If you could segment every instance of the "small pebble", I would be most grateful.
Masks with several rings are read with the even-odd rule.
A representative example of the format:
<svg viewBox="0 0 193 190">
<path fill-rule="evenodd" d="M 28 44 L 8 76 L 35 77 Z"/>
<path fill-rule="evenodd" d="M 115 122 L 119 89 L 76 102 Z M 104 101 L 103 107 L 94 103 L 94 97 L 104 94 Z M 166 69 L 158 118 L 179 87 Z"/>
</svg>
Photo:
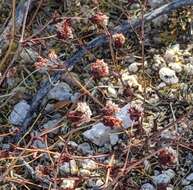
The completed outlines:
<svg viewBox="0 0 193 190">
<path fill-rule="evenodd" d="M 9 122 L 14 125 L 22 125 L 22 124 L 28 113 L 30 109 L 30 105 L 24 100 L 22 100 L 14 106 L 13 110 L 10 115 L 9 118 Z"/>
<path fill-rule="evenodd" d="M 140 189 L 141 190 L 155 190 L 154 186 L 151 184 L 149 183 L 145 183 L 147 184 L 143 184 Z"/>
<path fill-rule="evenodd" d="M 163 81 L 167 84 L 173 84 L 178 83 L 179 80 L 178 79 L 176 75 L 174 70 L 171 70 L 171 69 L 167 67 L 164 67 L 159 70 L 159 75 L 162 80 Z"/>
</svg>

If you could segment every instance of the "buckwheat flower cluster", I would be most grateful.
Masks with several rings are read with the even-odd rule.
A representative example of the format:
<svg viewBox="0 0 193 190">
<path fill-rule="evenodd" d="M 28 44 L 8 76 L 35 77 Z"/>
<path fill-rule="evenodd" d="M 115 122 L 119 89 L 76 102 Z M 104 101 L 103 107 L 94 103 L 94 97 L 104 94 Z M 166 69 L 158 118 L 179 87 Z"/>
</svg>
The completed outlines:
<svg viewBox="0 0 193 190">
<path fill-rule="evenodd" d="M 103 77 L 105 77 L 109 75 L 109 68 L 107 62 L 106 64 L 102 58 L 101 60 L 97 59 L 96 62 L 92 63 L 91 66 L 91 72 L 94 77 L 94 78 L 99 79 Z"/>
</svg>

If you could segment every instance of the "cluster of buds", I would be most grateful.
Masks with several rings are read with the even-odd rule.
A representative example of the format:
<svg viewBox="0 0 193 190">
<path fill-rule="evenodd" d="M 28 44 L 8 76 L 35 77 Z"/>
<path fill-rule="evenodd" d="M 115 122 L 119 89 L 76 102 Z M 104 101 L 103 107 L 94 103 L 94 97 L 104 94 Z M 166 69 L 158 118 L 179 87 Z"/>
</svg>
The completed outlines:
<svg viewBox="0 0 193 190">
<path fill-rule="evenodd" d="M 122 45 L 124 45 L 126 40 L 124 35 L 121 33 L 115 33 L 117 34 L 113 34 L 112 36 L 114 44 L 116 48 L 120 48 L 124 46 Z"/>
<path fill-rule="evenodd" d="M 120 110 L 118 106 L 119 105 L 117 105 L 111 101 L 107 101 L 106 106 L 102 109 L 102 113 L 107 116 L 112 116 L 113 115 Z"/>
<path fill-rule="evenodd" d="M 121 120 L 118 118 L 114 116 L 104 116 L 103 118 L 103 122 L 106 126 L 113 127 L 121 128 L 122 124 L 122 120 Z"/>
<path fill-rule="evenodd" d="M 143 110 L 140 106 L 134 105 L 132 105 L 128 110 L 129 115 L 132 121 L 133 120 L 134 122 L 138 122 L 143 115 Z"/>
<path fill-rule="evenodd" d="M 99 26 L 107 26 L 108 24 L 109 17 L 103 13 L 99 12 L 97 13 L 93 16 L 90 18 L 91 22 Z"/>
<path fill-rule="evenodd" d="M 73 34 L 72 30 L 71 23 L 70 19 L 65 19 L 65 20 L 57 24 L 56 23 L 57 33 L 58 38 L 66 40 L 67 39 L 71 39 L 73 38 Z"/>
<path fill-rule="evenodd" d="M 95 62 L 91 64 L 91 72 L 94 77 L 94 78 L 98 79 L 102 77 L 105 77 L 109 75 L 109 68 L 107 64 L 107 63 L 104 62 L 103 59 L 99 60 L 98 58 L 96 61 L 97 62 Z"/>
<path fill-rule="evenodd" d="M 92 113 L 90 109 L 90 108 L 86 102 L 80 102 L 76 104 L 78 105 L 77 106 L 75 110 L 71 111 L 67 114 L 67 117 L 70 121 L 78 126 L 82 124 L 90 121 Z"/>
<path fill-rule="evenodd" d="M 41 57 L 41 56 L 38 57 L 34 65 L 35 65 L 35 68 L 39 70 L 48 69 L 57 69 L 61 67 L 61 63 L 60 65 L 59 62 L 58 57 L 54 50 L 51 50 L 49 54 L 48 55 L 49 59 Z"/>
<path fill-rule="evenodd" d="M 45 69 L 47 67 L 49 60 L 40 56 L 39 56 L 36 61 L 34 65 L 36 69 L 40 70 L 41 69 Z"/>
<path fill-rule="evenodd" d="M 107 101 L 106 106 L 101 110 L 104 115 L 103 118 L 103 123 L 108 126 L 111 127 L 116 127 L 120 128 L 122 125 L 122 120 L 121 120 L 114 115 L 119 111 L 119 109 L 118 105 L 117 105 L 111 101 Z"/>
<path fill-rule="evenodd" d="M 165 148 L 159 152 L 158 157 L 161 164 L 166 166 L 168 165 L 172 165 L 176 163 L 178 159 L 176 150 L 175 150 L 171 147 L 167 147 Z"/>
</svg>

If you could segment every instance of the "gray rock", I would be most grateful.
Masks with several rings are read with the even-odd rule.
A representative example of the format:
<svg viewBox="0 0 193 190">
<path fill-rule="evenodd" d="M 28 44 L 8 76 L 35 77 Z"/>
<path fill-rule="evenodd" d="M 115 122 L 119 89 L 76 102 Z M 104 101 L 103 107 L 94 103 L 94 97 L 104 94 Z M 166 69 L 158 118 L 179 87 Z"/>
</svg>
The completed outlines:
<svg viewBox="0 0 193 190">
<path fill-rule="evenodd" d="M 145 183 L 147 184 L 143 184 L 140 189 L 141 190 L 155 190 L 154 186 L 151 184 L 149 183 Z"/>
<path fill-rule="evenodd" d="M 193 179 L 193 173 L 189 174 L 185 179 L 188 181 L 191 181 L 192 183 Z"/>
<path fill-rule="evenodd" d="M 83 161 L 82 159 L 81 166 L 82 168 L 88 170 L 93 170 L 97 169 L 97 163 L 94 161 L 90 159 L 84 159 Z"/>
<path fill-rule="evenodd" d="M 86 143 L 79 144 L 77 149 L 79 150 L 77 151 L 81 151 L 84 155 L 90 154 L 93 154 L 93 150 L 91 150 L 91 148 L 89 144 L 85 142 Z"/>
<path fill-rule="evenodd" d="M 64 162 L 62 166 L 60 166 L 59 171 L 60 175 L 63 176 L 70 175 L 68 174 L 74 175 L 78 173 L 78 168 L 75 160 L 71 160 L 68 162 Z"/>
<path fill-rule="evenodd" d="M 158 7 L 164 4 L 165 2 L 166 4 L 166 0 L 148 0 L 148 2 L 151 7 L 152 9 L 153 7 L 153 9 Z"/>
<path fill-rule="evenodd" d="M 128 128 L 132 126 L 133 124 L 133 122 L 129 116 L 128 111 L 129 107 L 130 109 L 130 104 L 128 104 L 126 105 L 120 109 L 121 110 L 117 112 L 116 115 L 117 118 L 123 121 L 123 127 L 127 129 Z"/>
<path fill-rule="evenodd" d="M 47 123 L 43 124 L 42 129 L 45 130 L 50 130 L 54 128 L 55 126 L 56 128 L 57 123 L 58 125 L 59 119 L 55 119 L 53 120 L 49 120 Z M 59 130 L 60 129 L 57 129 L 53 130 L 50 132 L 48 133 L 51 134 L 58 134 Z"/>
<path fill-rule="evenodd" d="M 182 190 L 193 190 L 193 186 L 191 185 L 187 185 L 189 186 L 185 186 Z"/>
<path fill-rule="evenodd" d="M 71 101 L 72 93 L 72 91 L 70 87 L 67 83 L 61 82 L 55 86 L 49 91 L 48 95 L 48 99 L 52 99 L 60 101 L 62 101 L 66 100 L 67 101 Z"/>
<path fill-rule="evenodd" d="M 13 110 L 10 115 L 9 118 L 9 122 L 14 125 L 22 125 L 22 124 L 30 109 L 30 105 L 24 100 L 21 101 L 14 106 Z"/>
<path fill-rule="evenodd" d="M 156 176 L 153 176 L 153 181 L 155 185 L 165 184 L 169 184 L 170 183 L 172 178 L 174 178 L 175 174 L 175 172 L 173 170 L 169 169 Z"/>
<path fill-rule="evenodd" d="M 35 139 L 33 142 L 33 146 L 37 148 L 46 148 L 46 144 L 40 139 Z"/>
<path fill-rule="evenodd" d="M 103 145 L 111 143 L 110 142 L 110 135 L 112 131 L 112 129 L 111 128 L 106 126 L 102 123 L 99 123 L 95 125 L 90 129 L 88 130 L 83 133 L 83 136 L 91 141 L 95 144 L 99 146 L 103 146 Z M 115 141 L 112 143 L 116 143 Z M 113 140 L 115 140 L 114 138 Z"/>
<path fill-rule="evenodd" d="M 112 133 L 111 135 L 110 133 L 110 137 L 109 135 L 111 145 L 116 145 L 119 140 L 119 138 L 117 134 Z"/>
</svg>

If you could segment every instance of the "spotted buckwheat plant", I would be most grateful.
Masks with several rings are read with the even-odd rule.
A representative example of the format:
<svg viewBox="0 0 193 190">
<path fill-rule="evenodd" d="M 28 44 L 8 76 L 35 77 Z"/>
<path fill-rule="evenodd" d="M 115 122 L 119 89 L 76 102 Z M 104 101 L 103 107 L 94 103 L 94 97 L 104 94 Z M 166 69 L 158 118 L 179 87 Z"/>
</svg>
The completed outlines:
<svg viewBox="0 0 193 190">
<path fill-rule="evenodd" d="M 138 105 L 131 105 L 131 106 L 128 110 L 128 112 L 130 116 L 131 119 L 136 122 L 140 120 L 141 116 L 142 118 L 144 113 L 142 108 Z"/>
<path fill-rule="evenodd" d="M 165 166 L 170 165 L 172 165 L 176 163 L 178 159 L 176 150 L 175 150 L 171 147 L 166 147 L 166 148 L 160 151 L 158 155 L 159 160 L 161 164 Z"/>
<path fill-rule="evenodd" d="M 102 112 L 105 116 L 109 116 L 113 115 L 120 110 L 119 106 L 111 101 L 107 101 L 106 104 L 106 105 L 102 110 Z"/>
<path fill-rule="evenodd" d="M 45 69 L 48 65 L 49 60 L 40 56 L 39 56 L 36 61 L 34 65 L 36 69 L 40 70 L 41 69 Z"/>
<path fill-rule="evenodd" d="M 103 13 L 101 12 L 96 13 L 94 16 L 93 16 L 90 18 L 91 22 L 97 25 L 102 26 L 107 26 L 108 24 L 109 17 Z"/>
<path fill-rule="evenodd" d="M 94 78 L 99 79 L 102 77 L 105 77 L 109 75 L 109 69 L 108 64 L 103 61 L 103 59 L 99 60 L 98 58 L 96 61 L 97 62 L 92 63 L 91 66 L 91 72 L 94 77 Z"/>
<path fill-rule="evenodd" d="M 124 35 L 122 33 L 119 33 L 115 34 L 112 36 L 114 44 L 116 48 L 120 48 L 124 46 L 122 45 L 124 45 L 126 40 Z"/>
<path fill-rule="evenodd" d="M 79 125 L 90 121 L 90 120 L 92 113 L 89 106 L 86 102 L 80 102 L 76 104 L 78 105 L 77 106 L 75 110 L 71 111 L 67 114 L 67 118 L 73 123 L 77 125 Z"/>
<path fill-rule="evenodd" d="M 72 39 L 73 37 L 73 33 L 71 25 L 71 23 L 70 19 L 65 19 L 65 20 L 57 24 L 56 23 L 57 33 L 58 38 L 66 40 L 67 39 Z"/>
<path fill-rule="evenodd" d="M 107 126 L 111 127 L 115 127 L 120 128 L 122 125 L 122 120 L 119 120 L 121 119 L 114 117 L 116 116 L 104 116 L 103 119 L 103 123 Z"/>
</svg>

